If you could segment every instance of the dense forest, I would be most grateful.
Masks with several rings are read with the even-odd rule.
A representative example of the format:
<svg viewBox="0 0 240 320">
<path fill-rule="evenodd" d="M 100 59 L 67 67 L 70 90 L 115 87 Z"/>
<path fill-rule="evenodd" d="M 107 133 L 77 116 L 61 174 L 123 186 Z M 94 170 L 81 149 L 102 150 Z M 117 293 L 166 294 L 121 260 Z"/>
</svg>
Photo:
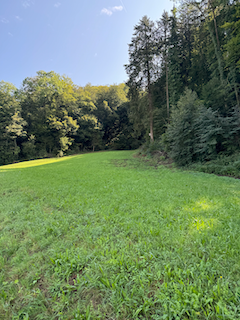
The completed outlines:
<svg viewBox="0 0 240 320">
<path fill-rule="evenodd" d="M 39 71 L 35 77 L 24 79 L 22 86 L 18 91 L 12 84 L 0 81 L 0 115 L 1 119 L 0 136 L 0 143 L 1 165 L 23 159 L 31 159 L 77 153 L 84 151 L 110 149 L 126 149 L 137 148 L 141 143 L 135 137 L 128 116 L 127 86 L 125 84 L 95 87 L 90 85 L 84 87 L 77 87 L 69 78 L 50 72 Z"/>
<path fill-rule="evenodd" d="M 145 143 L 164 149 L 179 166 L 201 161 L 209 161 L 221 155 L 230 155 L 239 151 L 240 145 L 240 2 L 235 0 L 205 0 L 201 1 L 185 0 L 169 13 L 164 12 L 156 23 L 145 15 L 135 27 L 131 43 L 129 45 L 129 62 L 125 66 L 129 78 L 126 84 L 106 86 L 91 86 L 79 87 L 72 82 L 70 78 L 51 72 L 38 71 L 35 77 L 24 79 L 19 90 L 5 81 L 0 82 L 0 165 L 20 160 L 76 153 L 83 151 L 111 149 L 134 149 Z"/>
</svg>

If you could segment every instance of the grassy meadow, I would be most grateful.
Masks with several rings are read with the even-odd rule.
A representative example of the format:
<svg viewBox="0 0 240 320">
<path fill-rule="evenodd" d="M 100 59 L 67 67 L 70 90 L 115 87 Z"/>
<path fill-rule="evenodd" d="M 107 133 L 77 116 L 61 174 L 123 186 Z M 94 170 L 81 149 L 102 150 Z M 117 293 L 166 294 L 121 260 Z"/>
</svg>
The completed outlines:
<svg viewBox="0 0 240 320">
<path fill-rule="evenodd" d="M 94 153 L 63 158 L 31 161 L 0 167 L 0 319 L 39 319 L 164 319 L 169 320 L 204 319 L 240 319 L 240 180 L 201 173 L 172 170 L 162 166 L 150 166 L 134 157 L 132 150 Z"/>
</svg>

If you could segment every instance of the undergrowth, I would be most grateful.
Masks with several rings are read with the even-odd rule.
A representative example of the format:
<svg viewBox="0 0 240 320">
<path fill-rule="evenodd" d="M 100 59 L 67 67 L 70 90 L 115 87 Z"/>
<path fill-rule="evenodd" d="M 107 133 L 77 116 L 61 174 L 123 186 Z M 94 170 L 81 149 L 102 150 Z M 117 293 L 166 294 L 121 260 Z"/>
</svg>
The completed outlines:
<svg viewBox="0 0 240 320">
<path fill-rule="evenodd" d="M 177 168 L 185 170 L 192 170 L 206 173 L 232 177 L 236 178 L 240 178 L 240 154 L 239 152 L 229 155 L 219 154 L 216 159 L 207 161 L 197 162 L 192 163 L 184 166 L 177 166 L 173 161 L 165 150 L 163 143 L 159 141 L 154 141 L 154 143 L 146 143 L 139 148 L 136 154 L 136 156 L 153 166 L 164 165 L 170 168 Z"/>
<path fill-rule="evenodd" d="M 228 176 L 238 178 L 240 178 L 240 153 L 236 153 L 230 156 L 225 155 L 221 155 L 215 160 L 213 160 L 202 163 L 201 162 L 192 164 L 188 166 L 189 169 L 207 173 L 213 173 L 219 175 Z"/>
</svg>

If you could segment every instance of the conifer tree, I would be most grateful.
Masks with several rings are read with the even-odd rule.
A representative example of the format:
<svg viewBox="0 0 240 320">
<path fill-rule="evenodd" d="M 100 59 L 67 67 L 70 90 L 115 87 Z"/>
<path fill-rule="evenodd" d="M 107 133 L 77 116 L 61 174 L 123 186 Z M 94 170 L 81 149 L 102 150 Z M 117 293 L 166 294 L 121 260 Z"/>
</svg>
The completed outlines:
<svg viewBox="0 0 240 320">
<path fill-rule="evenodd" d="M 169 123 L 169 115 L 170 117 L 169 110 L 169 84 L 168 59 L 169 42 L 170 32 L 170 22 L 168 14 L 166 11 L 164 11 L 161 18 L 158 22 L 158 23 L 159 45 L 162 58 L 162 68 L 165 69 L 166 85 L 166 89 L 165 87 L 166 93 L 167 111 L 167 115 L 168 121 Z"/>
<path fill-rule="evenodd" d="M 134 32 L 131 44 L 129 44 L 129 64 L 125 66 L 129 79 L 127 85 L 138 90 L 142 89 L 146 89 L 148 96 L 149 121 L 150 131 L 150 138 L 152 143 L 154 141 L 153 126 L 153 107 L 152 84 L 155 76 L 156 64 L 156 48 L 155 25 L 146 15 L 140 20 L 139 24 L 134 27 Z"/>
</svg>

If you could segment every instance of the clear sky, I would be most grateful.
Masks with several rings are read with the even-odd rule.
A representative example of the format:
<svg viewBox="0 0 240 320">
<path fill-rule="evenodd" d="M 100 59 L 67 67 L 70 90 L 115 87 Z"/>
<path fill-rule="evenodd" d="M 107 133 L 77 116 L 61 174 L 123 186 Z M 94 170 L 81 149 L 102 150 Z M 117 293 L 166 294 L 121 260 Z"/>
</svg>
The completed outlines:
<svg viewBox="0 0 240 320">
<path fill-rule="evenodd" d="M 93 85 L 104 85 L 117 84 L 127 80 L 127 76 L 123 65 L 128 63 L 128 45 L 131 41 L 134 27 L 145 14 L 155 21 L 161 17 L 163 10 L 170 12 L 174 4 L 168 0 L 47 0 L 0 0 L 0 41 L 1 45 L 0 56 L 0 80 L 9 81 L 19 88 L 24 78 L 35 76 L 38 70 L 52 71 L 69 76 L 75 84 L 83 86 L 89 83 Z"/>
</svg>

